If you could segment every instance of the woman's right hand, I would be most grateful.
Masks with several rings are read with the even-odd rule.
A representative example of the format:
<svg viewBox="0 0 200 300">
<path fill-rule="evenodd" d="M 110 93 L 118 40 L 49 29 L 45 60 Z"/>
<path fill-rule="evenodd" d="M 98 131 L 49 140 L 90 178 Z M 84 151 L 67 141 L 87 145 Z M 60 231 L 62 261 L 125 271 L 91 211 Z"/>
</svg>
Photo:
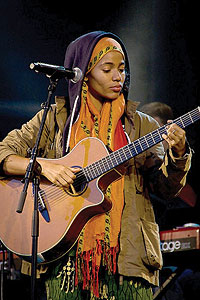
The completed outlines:
<svg viewBox="0 0 200 300">
<path fill-rule="evenodd" d="M 39 159 L 38 157 L 37 162 L 41 165 L 42 169 L 41 175 L 45 176 L 48 180 L 55 184 L 59 186 L 69 187 L 70 184 L 73 184 L 74 179 L 76 178 L 76 174 L 79 170 L 80 172 L 80 168 L 73 168 L 54 163 L 52 160 L 44 159 Z M 26 158 L 16 155 L 9 155 L 4 161 L 3 166 L 3 170 L 6 175 L 25 175 L 27 167 L 29 163 L 30 159 Z"/>
<path fill-rule="evenodd" d="M 80 172 L 80 168 L 73 168 L 61 165 L 62 164 L 57 164 L 52 162 L 52 160 L 48 161 L 48 159 L 43 160 L 39 160 L 38 158 L 37 162 L 38 161 L 42 168 L 42 170 L 41 175 L 45 176 L 47 179 L 58 186 L 70 187 L 68 186 L 71 184 L 73 184 L 74 180 L 76 177 L 76 175 L 75 175 L 79 170 Z"/>
</svg>

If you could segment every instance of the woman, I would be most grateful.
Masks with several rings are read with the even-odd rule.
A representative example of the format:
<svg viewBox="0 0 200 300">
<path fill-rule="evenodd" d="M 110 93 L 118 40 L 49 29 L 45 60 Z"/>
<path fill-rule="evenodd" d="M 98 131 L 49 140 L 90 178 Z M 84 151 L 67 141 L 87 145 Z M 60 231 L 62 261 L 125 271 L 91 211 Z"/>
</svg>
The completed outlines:
<svg viewBox="0 0 200 300">
<path fill-rule="evenodd" d="M 168 134 L 162 137 L 169 143 L 170 149 L 164 157 L 164 151 L 161 143 L 155 146 L 132 159 L 126 164 L 125 173 L 120 179 L 110 185 L 105 192 L 112 202 L 112 209 L 107 213 L 96 216 L 90 220 L 82 231 L 76 244 L 70 252 L 58 262 L 49 266 L 46 275 L 47 299 L 136 299 L 139 294 L 141 299 L 152 299 L 151 285 L 158 285 L 158 271 L 162 266 L 162 259 L 159 247 L 159 238 L 158 227 L 155 221 L 153 209 L 148 194 L 149 189 L 167 199 L 178 193 L 185 183 L 186 176 L 190 165 L 191 153 L 187 153 L 185 141 L 185 132 L 174 123 L 168 127 Z M 157 122 L 150 117 L 136 111 L 137 103 L 127 100 L 129 84 L 129 65 L 126 50 L 121 40 L 112 33 L 97 31 L 82 36 L 70 44 L 66 52 L 65 63 L 66 68 L 79 67 L 83 72 L 84 76 L 82 81 L 76 84 L 68 82 L 68 97 L 71 105 L 68 118 L 65 97 L 56 97 L 56 103 L 48 113 L 45 130 L 40 143 L 39 156 L 50 158 L 58 158 L 72 150 L 79 141 L 90 136 L 99 138 L 107 147 L 111 151 L 115 151 L 128 143 L 158 128 Z M 40 111 L 32 120 L 23 126 L 21 130 L 12 131 L 3 141 L 0 145 L 0 161 L 4 175 L 24 175 L 29 160 L 27 156 L 34 144 L 42 113 Z M 73 182 L 79 169 L 69 166 L 63 166 L 37 158 L 43 170 L 41 174 L 52 182 L 60 186 L 69 187 Z"/>
</svg>

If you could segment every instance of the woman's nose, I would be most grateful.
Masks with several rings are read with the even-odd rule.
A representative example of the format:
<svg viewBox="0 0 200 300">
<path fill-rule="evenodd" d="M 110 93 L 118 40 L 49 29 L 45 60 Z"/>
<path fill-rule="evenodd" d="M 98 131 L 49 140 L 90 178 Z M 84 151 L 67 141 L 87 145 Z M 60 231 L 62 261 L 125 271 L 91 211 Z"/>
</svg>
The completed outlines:
<svg viewBox="0 0 200 300">
<path fill-rule="evenodd" d="M 117 70 L 114 70 L 113 73 L 113 81 L 121 81 L 122 79 L 121 73 Z"/>
</svg>

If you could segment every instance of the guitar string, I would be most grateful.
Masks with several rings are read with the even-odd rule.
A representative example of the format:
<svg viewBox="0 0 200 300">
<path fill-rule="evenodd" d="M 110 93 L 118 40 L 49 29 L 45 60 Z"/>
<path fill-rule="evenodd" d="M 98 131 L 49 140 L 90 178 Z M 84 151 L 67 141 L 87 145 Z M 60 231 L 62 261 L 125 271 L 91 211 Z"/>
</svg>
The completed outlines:
<svg viewBox="0 0 200 300">
<path fill-rule="evenodd" d="M 61 201 L 66 200 L 70 197 L 63 189 L 59 188 L 55 185 L 54 184 L 54 188 L 58 188 L 60 190 L 54 193 L 55 194 L 49 193 L 45 193 L 45 190 L 43 190 L 43 193 L 40 193 L 44 195 L 44 197 L 47 197 L 48 201 L 48 203 L 51 207 L 51 209 L 54 205 L 58 205 Z M 47 204 L 46 201 L 45 202 L 45 204 Z M 45 198 L 43 199 L 45 200 Z"/>
<path fill-rule="evenodd" d="M 66 193 L 64 189 L 60 188 L 55 185 L 54 188 L 57 188 L 57 193 L 53 193 L 55 194 L 53 196 L 51 192 L 49 196 L 48 196 L 44 191 L 43 189 L 42 193 L 41 192 L 40 190 L 41 195 L 43 193 L 44 197 L 47 197 L 48 199 L 48 203 L 46 203 L 46 200 L 45 203 L 46 204 L 50 205 L 51 207 L 51 208 L 56 205 L 57 205 L 64 200 L 66 201 L 68 199 L 73 197 Z M 59 194 L 59 198 L 58 196 Z M 83 198 L 84 200 L 84 197 Z"/>
<path fill-rule="evenodd" d="M 116 157 L 118 155 L 121 161 L 120 151 L 125 153 L 122 155 L 129 159 L 130 155 L 130 148 L 129 150 L 127 146 L 131 146 L 130 145 L 134 146 L 137 155 L 138 150 L 136 145 L 133 144 L 138 140 L 139 146 L 143 151 L 142 147 L 142 143 L 144 143 L 151 147 L 155 144 L 154 139 L 157 137 L 153 137 L 153 134 L 158 134 L 159 136 L 160 142 L 161 140 L 161 133 L 162 135 L 165 131 L 166 133 L 166 127 L 169 125 L 167 124 L 163 126 L 141 138 L 130 144 L 114 152 Z M 51 195 L 51 197 L 58 197 L 59 193 L 64 193 L 62 197 L 66 199 L 66 195 L 68 196 L 64 189 L 59 187 L 54 184 L 53 184 L 48 187 L 42 190 L 40 190 L 40 194 L 45 197 L 46 196 Z M 180 118 L 178 118 L 171 123 L 177 123 L 181 122 L 180 126 L 184 128 L 185 127 L 191 124 L 191 123 L 195 121 L 192 119 L 191 112 L 184 115 Z M 86 174 L 90 167 L 90 169 L 95 172 L 98 169 L 97 166 L 99 163 L 100 167 L 103 161 L 108 164 L 109 168 L 114 166 L 110 166 L 108 161 L 106 159 L 110 157 L 109 156 L 103 158 L 97 162 L 95 162 L 85 168 L 86 172 Z M 81 171 L 77 173 L 77 177 L 74 183 L 75 189 L 82 184 L 86 183 L 84 171 L 82 169 Z M 198 107 L 193 114 L 193 117 L 197 117 L 198 120 L 200 113 L 198 109 Z M 150 137 L 150 141 L 146 140 Z"/>
<path fill-rule="evenodd" d="M 69 199 L 69 197 L 73 197 L 72 195 L 70 196 L 65 190 L 65 189 L 57 187 L 56 185 L 52 184 L 51 189 L 53 189 L 54 192 L 48 191 L 48 192 L 46 191 L 47 189 L 40 190 L 40 194 L 42 197 L 45 203 L 46 203 L 45 198 L 49 199 L 48 200 L 48 204 L 52 205 L 50 206 L 52 207 L 57 204 L 61 201 Z M 56 187 L 56 191 L 55 189 Z M 79 194 L 78 196 L 80 196 Z"/>
</svg>

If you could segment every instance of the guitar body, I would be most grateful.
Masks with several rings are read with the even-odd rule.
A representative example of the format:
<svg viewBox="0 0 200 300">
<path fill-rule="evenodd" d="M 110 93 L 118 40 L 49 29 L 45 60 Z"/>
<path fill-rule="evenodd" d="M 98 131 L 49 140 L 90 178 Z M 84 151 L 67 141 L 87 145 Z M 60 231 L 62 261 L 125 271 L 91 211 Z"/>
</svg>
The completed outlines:
<svg viewBox="0 0 200 300">
<path fill-rule="evenodd" d="M 45 263 L 53 261 L 59 258 L 69 251 L 76 241 L 82 229 L 91 217 L 105 212 L 111 209 L 112 205 L 109 199 L 105 198 L 100 186 L 104 191 L 112 181 L 119 178 L 119 173 L 112 170 L 109 174 L 109 176 L 105 175 L 93 180 L 88 183 L 85 188 L 80 194 L 74 195 L 68 194 L 66 190 L 58 187 L 47 181 L 41 181 L 40 186 L 48 216 L 47 220 L 40 211 L 39 216 L 38 263 Z M 32 228 L 32 216 L 34 201 L 32 190 L 32 183 L 29 184 L 26 200 L 22 213 L 17 213 L 16 211 L 23 185 L 20 178 L 8 178 L 0 181 L 0 237 L 4 245 L 10 250 L 28 260 L 31 258 L 32 248 L 32 238 L 31 234 Z M 95 138 L 87 138 L 79 142 L 75 148 L 69 154 L 62 158 L 51 160 L 55 163 L 71 166 L 85 167 L 109 154 L 103 143 L 99 140 Z"/>
</svg>

